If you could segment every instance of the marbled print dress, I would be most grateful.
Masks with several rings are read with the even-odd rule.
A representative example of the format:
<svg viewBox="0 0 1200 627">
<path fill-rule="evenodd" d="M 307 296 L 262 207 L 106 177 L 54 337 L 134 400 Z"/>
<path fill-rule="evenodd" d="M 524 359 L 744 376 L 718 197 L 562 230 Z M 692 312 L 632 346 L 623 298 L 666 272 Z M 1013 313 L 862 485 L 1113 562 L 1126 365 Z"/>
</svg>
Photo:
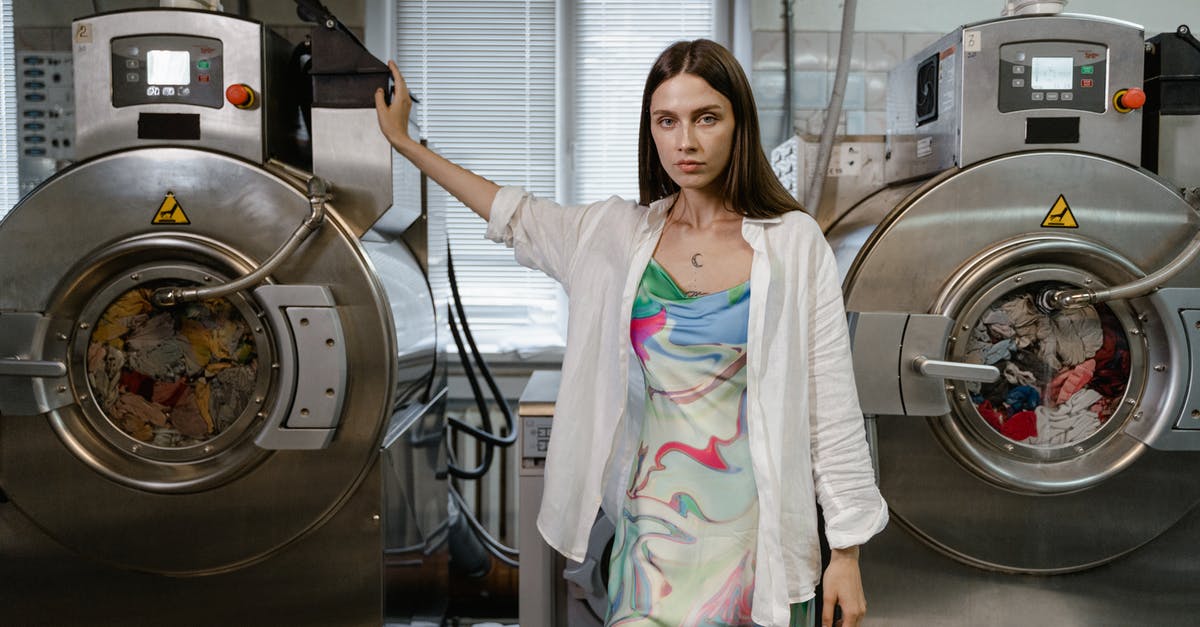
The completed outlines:
<svg viewBox="0 0 1200 627">
<path fill-rule="evenodd" d="M 644 371 L 646 386 L 645 419 L 615 536 L 608 587 L 610 606 L 607 626 L 749 626 L 753 592 L 758 506 L 746 429 L 746 353 L 750 282 L 713 294 L 688 298 L 653 259 L 643 274 L 633 309 L 631 339 Z"/>
</svg>

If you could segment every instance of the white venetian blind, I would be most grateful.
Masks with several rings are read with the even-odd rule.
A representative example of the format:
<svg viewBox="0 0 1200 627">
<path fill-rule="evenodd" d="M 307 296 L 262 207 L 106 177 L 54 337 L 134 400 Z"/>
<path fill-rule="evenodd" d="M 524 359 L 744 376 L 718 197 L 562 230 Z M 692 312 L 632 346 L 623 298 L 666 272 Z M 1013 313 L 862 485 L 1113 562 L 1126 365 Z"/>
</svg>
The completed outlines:
<svg viewBox="0 0 1200 627">
<path fill-rule="evenodd" d="M 0 221 L 19 200 L 17 113 L 14 41 L 14 29 L 12 0 L 1 0 L 0 5 Z"/>
<path fill-rule="evenodd" d="M 628 199 L 638 199 L 637 138 L 642 91 L 648 70 L 664 48 L 677 41 L 713 36 L 714 24 L 713 0 L 640 1 L 636 0 L 579 0 L 575 3 L 574 56 L 573 139 L 575 162 L 572 190 L 574 202 L 590 202 L 616 194 Z"/>
<path fill-rule="evenodd" d="M 397 62 L 410 88 L 420 101 L 414 110 L 414 118 L 432 147 L 443 156 L 500 184 L 518 185 L 542 197 L 554 197 L 557 166 L 555 128 L 555 0 L 396 0 Z M 455 266 L 471 327 L 482 350 L 491 353 L 529 353 L 562 346 L 565 311 L 560 287 L 548 277 L 515 264 L 511 250 L 484 239 L 485 223 L 440 188 L 430 185 L 429 211 L 446 213 Z"/>
</svg>

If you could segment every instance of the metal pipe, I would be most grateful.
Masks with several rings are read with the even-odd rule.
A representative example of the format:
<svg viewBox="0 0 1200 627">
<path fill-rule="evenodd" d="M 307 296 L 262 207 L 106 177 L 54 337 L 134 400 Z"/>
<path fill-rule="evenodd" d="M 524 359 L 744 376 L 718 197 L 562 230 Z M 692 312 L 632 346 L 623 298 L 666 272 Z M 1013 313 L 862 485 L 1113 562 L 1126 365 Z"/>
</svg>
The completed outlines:
<svg viewBox="0 0 1200 627">
<path fill-rule="evenodd" d="M 783 136 L 785 141 L 794 134 L 794 115 L 792 97 L 794 60 L 792 50 L 793 28 L 793 15 L 792 6 L 794 0 L 783 0 L 784 49 L 784 120 Z"/>
<path fill-rule="evenodd" d="M 1188 267 L 1200 254 L 1200 230 L 1178 256 L 1166 265 L 1155 272 L 1142 278 L 1129 283 L 1101 290 L 1094 290 L 1085 288 L 1066 290 L 1046 290 L 1038 296 L 1038 305 L 1045 309 L 1050 310 L 1072 309 L 1119 299 L 1130 299 L 1146 295 L 1154 291 Z"/>
<path fill-rule="evenodd" d="M 309 216 L 292 234 L 287 241 L 258 268 L 252 272 L 228 283 L 206 288 L 193 288 L 171 287 L 157 289 L 151 298 L 155 304 L 162 307 L 170 307 L 183 303 L 222 297 L 254 286 L 262 282 L 293 254 L 298 247 L 323 224 L 329 197 L 329 183 L 315 176 L 308 179 L 307 186 L 311 212 Z"/>
<path fill-rule="evenodd" d="M 853 45 L 853 38 L 857 0 L 845 0 L 838 59 L 834 85 L 829 106 L 825 118 L 818 150 L 817 160 L 804 202 L 804 209 L 812 215 L 817 217 L 824 182 L 832 152 L 833 142 L 843 105 Z"/>
</svg>

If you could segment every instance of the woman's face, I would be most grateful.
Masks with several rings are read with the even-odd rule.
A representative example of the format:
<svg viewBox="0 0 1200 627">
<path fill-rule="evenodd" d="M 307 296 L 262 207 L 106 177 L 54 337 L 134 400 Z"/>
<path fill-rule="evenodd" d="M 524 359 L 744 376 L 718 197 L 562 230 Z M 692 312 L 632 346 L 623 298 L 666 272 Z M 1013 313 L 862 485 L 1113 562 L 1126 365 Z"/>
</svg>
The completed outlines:
<svg viewBox="0 0 1200 627">
<path fill-rule="evenodd" d="M 684 190 L 695 190 L 719 193 L 731 155 L 735 125 L 730 101 L 702 78 L 693 74 L 681 73 L 663 82 L 651 95 L 650 110 L 651 133 L 661 162 L 671 179 Z"/>
</svg>

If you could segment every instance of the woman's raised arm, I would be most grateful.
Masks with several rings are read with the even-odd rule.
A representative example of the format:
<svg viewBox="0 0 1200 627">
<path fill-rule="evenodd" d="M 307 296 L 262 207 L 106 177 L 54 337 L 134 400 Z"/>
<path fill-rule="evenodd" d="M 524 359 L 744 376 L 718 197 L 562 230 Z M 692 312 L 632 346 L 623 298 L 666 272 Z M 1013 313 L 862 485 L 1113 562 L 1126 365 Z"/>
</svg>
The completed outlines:
<svg viewBox="0 0 1200 627">
<path fill-rule="evenodd" d="M 413 102 L 405 82 L 394 62 L 388 62 L 395 83 L 391 104 L 386 104 L 383 89 L 377 90 L 375 96 L 376 107 L 380 129 L 391 145 L 403 156 L 461 202 L 485 220 L 489 218 L 492 203 L 500 187 L 491 181 L 453 163 L 437 154 L 409 135 L 408 130 L 410 114 Z"/>
</svg>

